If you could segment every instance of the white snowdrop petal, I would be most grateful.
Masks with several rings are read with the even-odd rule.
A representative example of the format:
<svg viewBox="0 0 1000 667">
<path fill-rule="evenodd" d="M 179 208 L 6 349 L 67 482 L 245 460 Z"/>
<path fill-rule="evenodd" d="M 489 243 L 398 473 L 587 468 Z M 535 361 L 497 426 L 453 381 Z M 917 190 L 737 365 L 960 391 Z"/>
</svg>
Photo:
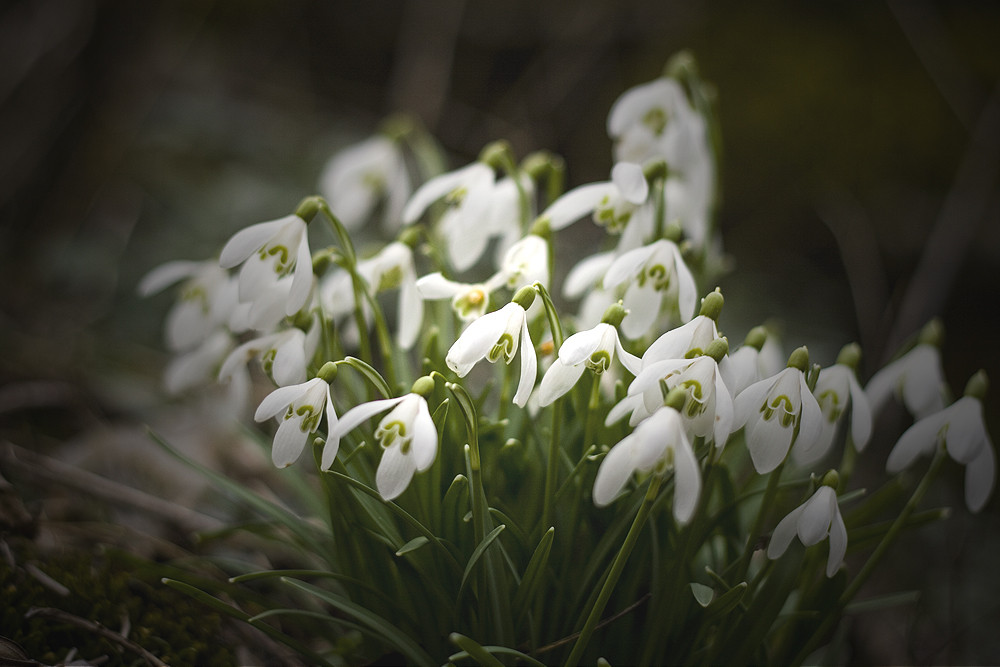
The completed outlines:
<svg viewBox="0 0 1000 667">
<path fill-rule="evenodd" d="M 613 252 L 605 252 L 589 256 L 576 264 L 568 273 L 563 284 L 563 296 L 569 299 L 574 299 L 582 296 L 596 284 L 607 271 L 615 259 Z"/>
<path fill-rule="evenodd" d="M 674 481 L 675 487 L 673 512 L 676 519 L 680 524 L 687 524 L 692 517 L 697 506 L 701 487 L 700 469 L 694 453 L 686 439 L 674 446 Z"/>
<path fill-rule="evenodd" d="M 995 456 L 992 443 L 988 439 L 986 444 L 975 458 L 967 464 L 965 472 L 965 497 L 967 506 L 971 512 L 979 512 L 986 504 L 991 494 L 995 482 L 996 468 Z"/>
<path fill-rule="evenodd" d="M 285 410 L 295 399 L 304 394 L 306 389 L 304 384 L 280 387 L 271 392 L 262 400 L 257 409 L 254 416 L 255 421 L 260 422 L 264 421 L 276 415 Z"/>
<path fill-rule="evenodd" d="M 977 456 L 980 450 L 985 443 L 986 433 L 982 410 L 982 405 L 979 400 L 968 396 L 964 396 L 946 409 L 948 416 L 948 428 L 945 436 L 947 449 L 950 456 L 959 463 L 966 464 Z"/>
<path fill-rule="evenodd" d="M 289 220 L 298 216 L 290 215 L 276 220 L 254 224 L 239 231 L 230 238 L 221 251 L 219 263 L 222 268 L 232 268 L 246 260 L 257 250 L 278 233 Z"/>
<path fill-rule="evenodd" d="M 520 342 L 521 370 L 518 388 L 514 397 L 513 402 L 520 407 L 524 407 L 534 386 L 537 370 L 537 357 L 528 331 L 526 318 L 522 318 Z"/>
<path fill-rule="evenodd" d="M 767 555 L 769 559 L 777 559 L 786 551 L 792 540 L 797 535 L 797 526 L 799 518 L 803 511 L 804 506 L 799 506 L 793 510 L 780 521 L 773 531 L 767 550 Z"/>
<path fill-rule="evenodd" d="M 272 461 L 276 468 L 286 468 L 297 460 L 305 446 L 309 435 L 301 429 L 301 418 L 292 418 L 281 422 L 275 434 L 272 450 Z"/>
<path fill-rule="evenodd" d="M 301 237 L 297 250 L 296 264 L 291 285 L 285 305 L 285 315 L 290 316 L 294 315 L 306 305 L 314 280 L 311 256 L 304 224 Z"/>
<path fill-rule="evenodd" d="M 873 426 L 872 412 L 867 396 L 854 376 L 853 371 L 848 375 L 849 390 L 851 399 L 851 434 L 855 447 L 859 452 L 864 450 L 870 440 Z"/>
<path fill-rule="evenodd" d="M 900 437 L 891 451 L 886 463 L 886 471 L 891 474 L 897 473 L 911 465 L 915 459 L 922 455 L 932 453 L 937 444 L 940 430 L 946 422 L 948 415 L 943 412 L 938 412 L 911 425 Z"/>
<path fill-rule="evenodd" d="M 634 340 L 642 337 L 651 329 L 659 314 L 663 295 L 649 282 L 641 284 L 637 281 L 630 284 L 623 298 L 623 305 L 628 312 L 621 323 L 621 330 L 626 337 Z"/>
<path fill-rule="evenodd" d="M 436 457 L 438 445 L 438 435 L 425 399 L 421 397 L 412 399 L 417 401 L 417 412 L 413 424 L 412 454 L 417 471 L 423 471 L 430 467 Z"/>
<path fill-rule="evenodd" d="M 405 350 L 411 349 L 416 342 L 419 335 L 423 317 L 423 301 L 420 297 L 413 274 L 405 278 L 401 286 L 398 303 L 399 316 L 398 337 L 399 345 Z"/>
<path fill-rule="evenodd" d="M 558 352 L 558 358 L 566 364 L 571 366 L 583 363 L 600 347 L 603 339 L 604 327 L 611 326 L 598 324 L 595 328 L 578 332 L 565 339 Z"/>
<path fill-rule="evenodd" d="M 797 525 L 797 532 L 802 543 L 806 546 L 812 546 L 827 536 L 832 519 L 833 513 L 836 509 L 836 497 L 832 488 L 827 486 L 821 486 L 805 504 Z"/>
<path fill-rule="evenodd" d="M 321 457 L 321 469 L 326 470 L 331 469 L 339 449 L 340 438 L 335 436 L 334 434 L 338 421 L 328 384 L 327 391 L 327 399 L 325 408 L 327 423 L 327 435 Z"/>
<path fill-rule="evenodd" d="M 422 298 L 430 300 L 452 298 L 464 289 L 464 285 L 460 283 L 446 279 L 440 272 L 436 272 L 420 277 L 416 282 L 416 288 Z"/>
<path fill-rule="evenodd" d="M 785 458 L 791 445 L 792 427 L 782 427 L 779 418 L 776 414 L 771 420 L 760 419 L 747 424 L 747 445 L 754 467 L 759 474 L 765 474 L 774 470 Z"/>
<path fill-rule="evenodd" d="M 380 494 L 385 500 L 390 501 L 399 496 L 408 486 L 415 471 L 413 457 L 408 454 L 403 454 L 401 448 L 397 445 L 385 449 L 376 472 L 376 486 Z"/>
<path fill-rule="evenodd" d="M 592 496 L 595 504 L 599 507 L 603 507 L 609 504 L 621 491 L 635 470 L 633 442 L 635 437 L 634 433 L 625 437 L 611 449 L 602 461 L 595 479 Z"/>
<path fill-rule="evenodd" d="M 612 181 L 626 201 L 635 204 L 641 204 L 648 198 L 649 188 L 648 183 L 640 165 L 628 162 L 618 162 L 613 166 L 611 174 Z"/>
<path fill-rule="evenodd" d="M 845 524 L 838 509 L 834 514 L 829 533 L 829 552 L 826 573 L 827 577 L 833 577 L 839 568 L 845 556 L 848 542 L 848 537 Z"/>
<path fill-rule="evenodd" d="M 593 211 L 603 199 L 614 196 L 618 191 L 612 182 L 598 182 L 579 186 L 567 192 L 554 201 L 550 206 L 543 211 L 539 217 L 543 219 L 548 219 L 550 228 L 554 230 L 562 229 Z"/>
<path fill-rule="evenodd" d="M 189 278 L 197 274 L 204 263 L 184 260 L 177 260 L 164 263 L 153 269 L 142 278 L 137 287 L 138 296 L 147 297 L 161 291 L 165 288 L 183 279 Z"/>
<path fill-rule="evenodd" d="M 397 405 L 404 400 L 405 396 L 393 398 L 376 400 L 360 404 L 350 409 L 338 418 L 337 426 L 333 429 L 335 437 L 339 439 L 368 419 L 377 414 L 384 412 Z"/>
</svg>

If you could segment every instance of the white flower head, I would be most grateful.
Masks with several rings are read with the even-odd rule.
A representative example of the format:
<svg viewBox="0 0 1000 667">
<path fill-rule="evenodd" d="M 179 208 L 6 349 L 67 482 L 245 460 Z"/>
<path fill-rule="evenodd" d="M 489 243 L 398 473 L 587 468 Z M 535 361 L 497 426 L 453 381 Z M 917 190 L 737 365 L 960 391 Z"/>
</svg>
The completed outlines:
<svg viewBox="0 0 1000 667">
<path fill-rule="evenodd" d="M 358 262 L 357 270 L 374 292 L 391 289 L 399 288 L 397 341 L 403 349 L 410 349 L 414 344 L 419 334 L 423 316 L 423 302 L 417 288 L 417 280 L 412 249 L 405 243 L 397 241 L 389 244 L 371 258 Z"/>
<path fill-rule="evenodd" d="M 848 535 L 842 518 L 834 489 L 823 484 L 808 500 L 784 517 L 777 525 L 772 535 L 767 551 L 768 558 L 777 559 L 786 551 L 793 538 L 797 536 L 805 547 L 813 546 L 829 536 L 829 552 L 826 570 L 827 577 L 833 577 L 839 568 L 846 553 Z"/>
<path fill-rule="evenodd" d="M 928 416 L 944 408 L 944 390 L 946 386 L 939 349 L 936 345 L 928 343 L 918 343 L 915 347 L 894 361 L 886 365 L 872 376 L 865 389 L 873 413 L 879 414 L 892 395 L 900 398 L 911 415 L 918 419 Z"/>
<path fill-rule="evenodd" d="M 314 317 L 307 333 L 295 327 L 258 337 L 240 345 L 227 356 L 219 372 L 219 380 L 229 379 L 239 368 L 245 368 L 250 359 L 258 357 L 264 372 L 279 386 L 299 384 L 306 380 L 307 366 L 318 346 L 320 330 L 318 319 Z"/>
<path fill-rule="evenodd" d="M 412 185 L 400 144 L 383 135 L 376 135 L 347 147 L 336 153 L 324 166 L 319 179 L 319 190 L 329 202 L 331 209 L 348 229 L 358 229 L 371 217 L 379 203 L 384 201 L 383 228 L 392 231 L 400 226 L 403 207 L 412 192 Z"/>
<path fill-rule="evenodd" d="M 627 282 L 623 305 L 629 313 L 622 323 L 622 331 L 629 338 L 639 338 L 647 333 L 663 310 L 676 308 L 682 322 L 688 322 L 692 317 L 697 300 L 696 286 L 693 275 L 685 263 L 676 244 L 666 239 L 660 239 L 650 244 L 623 253 L 609 267 L 602 284 L 607 290 Z"/>
<path fill-rule="evenodd" d="M 271 303 L 280 280 L 288 278 L 287 286 L 281 290 L 283 314 L 289 316 L 294 315 L 307 303 L 313 283 L 312 261 L 308 242 L 306 221 L 296 213 L 276 220 L 259 223 L 243 229 L 232 236 L 223 248 L 220 257 L 220 266 L 228 269 L 243 264 L 239 274 L 239 301 L 244 302 L 255 302 L 267 297 Z"/>
<path fill-rule="evenodd" d="M 663 406 L 638 425 L 633 432 L 625 437 L 611 449 L 602 461 L 594 482 L 593 497 L 596 506 L 605 506 L 611 503 L 634 473 L 656 471 L 660 474 L 674 470 L 674 499 L 673 512 L 677 521 L 682 524 L 687 523 L 693 515 L 700 494 L 701 480 L 699 465 L 684 430 L 680 415 L 671 407 Z"/>
<path fill-rule="evenodd" d="M 622 232 L 636 211 L 648 199 L 649 187 L 641 165 L 620 161 L 612 169 L 611 180 L 578 186 L 559 197 L 539 216 L 539 220 L 547 220 L 551 229 L 556 230 L 562 229 L 590 213 L 595 223 L 616 234 Z"/>
<path fill-rule="evenodd" d="M 872 418 L 867 397 L 857 381 L 853 366 L 839 362 L 820 371 L 813 394 L 817 398 L 823 417 L 819 436 L 811 448 L 797 447 L 793 449 L 793 457 L 798 464 L 805 466 L 813 464 L 823 458 L 832 446 L 840 423 L 849 411 L 851 415 L 850 430 L 851 437 L 858 451 L 862 451 L 866 446 L 870 438 L 872 429 Z M 858 347 L 849 345 L 845 350 L 852 350 Z"/>
<path fill-rule="evenodd" d="M 331 440 L 330 436 L 337 422 L 337 416 L 333 405 L 328 382 L 320 376 L 303 383 L 277 388 L 263 399 L 254 415 L 256 421 L 261 422 L 273 417 L 278 420 L 279 425 L 274 437 L 272 452 L 272 460 L 274 465 L 279 468 L 287 467 L 297 460 L 312 434 L 318 429 L 324 415 L 327 421 L 327 444 Z M 320 371 L 320 375 L 325 374 L 326 367 Z"/>
<path fill-rule="evenodd" d="M 383 447 L 383 454 L 376 473 L 376 485 L 384 500 L 391 500 L 399 496 L 408 486 L 415 472 L 425 470 L 431 466 L 437 454 L 438 435 L 424 397 L 417 393 L 410 393 L 401 397 L 373 401 L 359 405 L 346 412 L 332 431 L 332 439 L 324 450 L 322 458 L 322 469 L 328 469 L 333 463 L 339 441 L 344 435 L 372 416 L 390 410 L 380 421 L 375 431 L 375 437 Z"/>
<path fill-rule="evenodd" d="M 498 310 L 484 315 L 471 323 L 451 347 L 446 356 L 446 364 L 462 378 L 480 361 L 484 358 L 493 363 L 501 359 L 509 365 L 520 347 L 521 369 L 519 384 L 513 402 L 520 407 L 524 407 L 534 385 L 537 371 L 537 360 L 528 330 L 525 307 L 519 303 L 529 291 L 533 297 L 534 289 L 528 287 L 520 289 L 512 301 Z"/>
<path fill-rule="evenodd" d="M 808 367 L 808 354 L 805 348 L 799 348 L 790 357 L 789 366 L 774 376 L 754 383 L 738 395 L 734 402 L 734 430 L 746 426 L 746 440 L 754 467 L 761 474 L 769 473 L 784 461 L 793 444 L 806 449 L 812 448 L 819 436 L 823 417 L 817 401 L 808 387 L 803 369 Z"/>
<path fill-rule="evenodd" d="M 492 286 L 498 286 L 504 284 L 513 291 L 525 286 L 532 285 L 537 282 L 547 287 L 549 283 L 549 249 L 548 242 L 540 236 L 533 234 L 528 234 L 510 247 L 504 255 L 497 274 L 489 279 L 488 284 Z"/>
<path fill-rule="evenodd" d="M 202 343 L 221 327 L 228 325 L 238 301 L 236 281 L 214 261 L 171 261 L 157 267 L 148 273 L 139 283 L 138 292 L 141 296 L 150 296 L 177 282 L 182 281 L 177 300 L 168 312 L 165 323 L 165 337 L 168 348 L 174 351 L 190 350 Z"/>
<path fill-rule="evenodd" d="M 635 375 L 639 372 L 641 365 L 640 359 L 623 348 L 616 327 L 609 322 L 601 322 L 596 327 L 576 333 L 566 338 L 559 350 L 558 356 L 546 372 L 539 386 L 538 399 L 540 407 L 547 406 L 573 388 L 586 368 L 598 374 L 602 374 L 609 369 L 616 356 L 627 370 Z"/>
<path fill-rule="evenodd" d="M 943 442 L 949 456 L 956 461 L 966 466 L 965 498 L 970 511 L 977 512 L 985 505 L 991 494 L 995 480 L 995 457 L 992 440 L 986 428 L 981 397 L 985 390 L 981 392 L 971 389 L 976 382 L 985 385 L 985 374 L 981 371 L 971 378 L 965 395 L 946 408 L 917 421 L 904 432 L 891 451 L 886 464 L 887 473 L 894 474 L 908 467 L 919 456 L 932 453 L 939 444 Z"/>
</svg>

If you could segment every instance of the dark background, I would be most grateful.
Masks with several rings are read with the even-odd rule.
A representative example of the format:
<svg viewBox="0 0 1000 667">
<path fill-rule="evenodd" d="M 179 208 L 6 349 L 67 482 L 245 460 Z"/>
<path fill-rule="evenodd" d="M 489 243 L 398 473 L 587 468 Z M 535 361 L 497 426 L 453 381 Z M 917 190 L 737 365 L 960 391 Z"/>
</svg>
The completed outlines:
<svg viewBox="0 0 1000 667">
<path fill-rule="evenodd" d="M 74 435 L 90 420 L 129 419 L 133 403 L 122 398 L 144 382 L 155 387 L 164 361 L 159 333 L 166 300 L 138 300 L 133 287 L 149 268 L 173 258 L 208 258 L 235 229 L 289 213 L 301 197 L 313 193 L 320 168 L 333 151 L 370 133 L 388 113 L 401 110 L 417 114 L 460 167 L 492 139 L 508 138 L 519 156 L 541 148 L 566 157 L 569 186 L 607 178 L 612 155 L 604 124 L 609 106 L 625 89 L 656 77 L 669 55 L 691 48 L 705 78 L 717 87 L 724 148 L 719 225 L 736 269 L 721 282 L 728 303 L 722 321 L 734 342 L 761 320 L 777 321 L 787 348 L 809 343 L 816 361 L 829 365 L 841 344 L 858 339 L 865 350 L 865 378 L 931 316 L 942 316 L 947 333 L 944 355 L 948 380 L 956 394 L 980 366 L 999 379 L 997 269 L 1000 258 L 1000 39 L 1000 4 L 981 2 L 794 3 L 587 1 L 574 2 L 228 1 L 20 0 L 0 8 L 0 412 L 4 437 L 29 446 Z M 980 664 L 1000 661 L 997 637 L 997 501 L 971 519 L 961 502 L 961 470 L 952 464 L 941 499 L 957 509 L 947 525 L 907 544 L 895 569 L 904 585 L 928 588 L 920 604 L 890 615 L 861 617 L 855 629 L 858 661 Z M 892 441 L 873 445 L 870 468 L 878 471 Z M 993 434 L 999 433 L 996 391 L 986 403 Z"/>
</svg>

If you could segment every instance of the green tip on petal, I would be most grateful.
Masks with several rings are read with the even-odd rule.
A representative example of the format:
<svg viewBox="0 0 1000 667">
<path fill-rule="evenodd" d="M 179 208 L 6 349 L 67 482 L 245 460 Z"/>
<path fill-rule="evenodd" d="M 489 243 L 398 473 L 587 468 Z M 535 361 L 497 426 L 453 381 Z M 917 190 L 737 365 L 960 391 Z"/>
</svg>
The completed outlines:
<svg viewBox="0 0 1000 667">
<path fill-rule="evenodd" d="M 768 337 L 767 328 L 761 325 L 755 327 L 750 330 L 744 340 L 744 345 L 752 347 L 760 352 Z"/>
<path fill-rule="evenodd" d="M 479 156 L 479 161 L 495 169 L 500 168 L 505 168 L 513 163 L 513 152 L 510 144 L 505 140 L 497 140 L 484 147 Z"/>
<path fill-rule="evenodd" d="M 836 360 L 836 364 L 844 365 L 856 370 L 860 362 L 862 354 L 860 346 L 853 342 L 844 346 L 840 351 Z"/>
<path fill-rule="evenodd" d="M 701 309 L 699 314 L 710 318 L 717 321 L 724 304 L 724 299 L 720 289 L 717 287 L 714 291 L 710 293 L 702 299 Z"/>
<path fill-rule="evenodd" d="M 433 378 L 428 375 L 426 375 L 417 379 L 413 384 L 410 392 L 425 397 L 429 396 L 433 392 L 435 385 Z"/>
<path fill-rule="evenodd" d="M 321 206 L 321 198 L 314 196 L 310 196 L 305 198 L 301 201 L 296 209 L 295 214 L 307 223 L 311 222 L 315 217 L 319 211 Z"/>
<path fill-rule="evenodd" d="M 670 407 L 679 412 L 683 409 L 688 397 L 688 393 L 686 389 L 680 385 L 670 390 L 664 398 L 664 405 Z"/>
<path fill-rule="evenodd" d="M 967 383 L 964 391 L 964 395 L 978 399 L 982 401 L 985 397 L 989 387 L 989 381 L 985 370 L 981 369 L 971 377 Z"/>
<path fill-rule="evenodd" d="M 917 339 L 918 344 L 929 344 L 940 348 L 944 340 L 944 328 L 943 324 L 939 318 L 932 318 L 921 330 Z"/>
<path fill-rule="evenodd" d="M 729 348 L 728 340 L 725 336 L 712 341 L 707 347 L 704 354 L 711 357 L 718 363 L 728 354 Z"/>
<path fill-rule="evenodd" d="M 823 477 L 820 483 L 821 486 L 827 486 L 836 490 L 839 484 L 839 475 L 837 471 L 830 469 Z"/>
<path fill-rule="evenodd" d="M 601 322 L 616 327 L 620 325 L 624 317 L 627 313 L 622 304 L 622 300 L 620 300 L 608 307 L 603 316 Z"/>
<path fill-rule="evenodd" d="M 669 170 L 665 160 L 657 160 L 643 166 L 643 172 L 647 181 L 651 184 L 658 179 L 664 179 L 667 177 Z"/>
<path fill-rule="evenodd" d="M 406 245 L 411 248 L 416 248 L 420 241 L 421 234 L 421 230 L 419 226 L 411 226 L 402 230 L 396 240 Z"/>
<path fill-rule="evenodd" d="M 511 300 L 512 303 L 516 303 L 526 310 L 531 306 L 536 295 L 536 291 L 534 287 L 530 285 L 522 287 L 516 292 Z"/>
<path fill-rule="evenodd" d="M 331 361 L 328 361 L 321 367 L 316 376 L 329 384 L 333 381 L 336 376 L 338 371 L 336 363 Z"/>
<path fill-rule="evenodd" d="M 809 356 L 807 346 L 801 346 L 792 352 L 787 363 L 787 367 L 795 368 L 805 373 L 809 367 Z"/>
</svg>

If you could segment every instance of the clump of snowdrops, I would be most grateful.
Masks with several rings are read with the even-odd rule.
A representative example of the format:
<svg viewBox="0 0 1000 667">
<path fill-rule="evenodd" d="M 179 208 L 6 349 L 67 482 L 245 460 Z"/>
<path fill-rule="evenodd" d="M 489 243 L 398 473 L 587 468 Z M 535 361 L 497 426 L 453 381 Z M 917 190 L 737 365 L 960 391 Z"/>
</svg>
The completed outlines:
<svg viewBox="0 0 1000 667">
<path fill-rule="evenodd" d="M 204 472 L 250 504 L 294 568 L 251 570 L 234 563 L 231 582 L 166 582 L 266 632 L 316 664 L 358 664 L 379 659 L 414 664 L 800 664 L 830 642 L 838 623 L 902 530 L 942 518 L 946 510 L 921 510 L 920 501 L 942 465 L 965 465 L 968 510 L 981 510 L 991 494 L 996 463 L 981 407 L 988 380 L 981 370 L 953 403 L 941 372 L 939 323 L 932 321 L 862 388 L 858 376 L 861 348 L 847 340 L 838 358 L 822 366 L 803 345 L 787 353 L 763 325 L 739 333 L 727 330 L 723 295 L 712 283 L 725 269 L 721 240 L 714 226 L 719 140 L 711 95 L 688 54 L 671 59 L 661 77 L 622 93 L 606 121 L 613 161 L 608 180 L 564 190 L 564 163 L 544 150 L 518 160 L 503 140 L 486 146 L 476 161 L 448 172 L 434 142 L 414 122 L 392 118 L 379 134 L 334 156 L 319 179 L 324 197 L 308 197 L 285 217 L 244 227 L 208 261 L 171 262 L 150 272 L 139 287 L 144 295 L 180 284 L 166 323 L 166 342 L 175 355 L 166 371 L 166 389 L 177 394 L 216 380 L 227 385 L 234 414 L 252 414 L 297 497 L 283 502 L 264 498 L 212 471 Z M 915 420 L 891 449 L 884 492 L 851 488 L 852 469 L 871 439 L 873 418 L 892 400 L 901 400 Z M 596 224 L 607 233 L 603 245 L 571 267 L 555 266 L 555 247 L 574 249 L 573 227 Z M 922 476 L 907 498 L 894 476 L 912 467 Z M 250 404 L 253 376 L 273 384 L 261 401 Z M 385 238 L 362 256 L 354 240 Z M 899 601 L 890 597 L 859 601 L 869 608 Z"/>
</svg>

